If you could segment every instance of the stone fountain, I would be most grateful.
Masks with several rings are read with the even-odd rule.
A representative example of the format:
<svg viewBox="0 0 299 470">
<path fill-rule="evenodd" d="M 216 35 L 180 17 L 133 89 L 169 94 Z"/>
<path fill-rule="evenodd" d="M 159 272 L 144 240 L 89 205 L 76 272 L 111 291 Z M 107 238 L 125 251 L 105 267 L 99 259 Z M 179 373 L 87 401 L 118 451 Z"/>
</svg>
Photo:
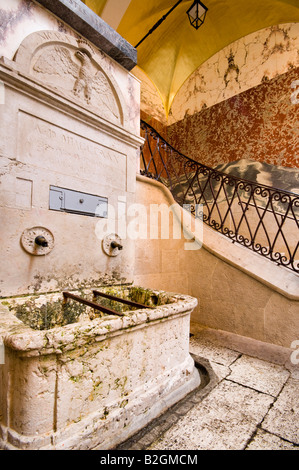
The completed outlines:
<svg viewBox="0 0 299 470">
<path fill-rule="evenodd" d="M 1 122 L 0 154 L 2 195 L 1 206 L 2 233 L 0 295 L 0 343 L 4 346 L 3 362 L 0 366 L 0 447 L 4 449 L 110 449 L 136 432 L 200 384 L 199 374 L 189 353 L 189 330 L 190 314 L 197 302 L 192 297 L 149 291 L 147 303 L 116 312 L 98 310 L 91 292 L 96 289 L 103 293 L 108 286 L 121 286 L 117 292 L 119 298 L 131 298 L 134 267 L 134 240 L 121 240 L 117 233 L 106 233 L 107 237 L 98 237 L 117 218 L 119 206 L 135 201 L 136 169 L 141 143 L 139 121 L 140 82 L 125 68 L 88 40 L 69 29 L 68 33 L 50 30 L 36 31 L 22 40 L 14 57 L 1 57 L 0 62 L 0 79 L 5 91 L 5 104 L 0 106 Z M 78 303 L 72 296 L 81 298 Z"/>
</svg>

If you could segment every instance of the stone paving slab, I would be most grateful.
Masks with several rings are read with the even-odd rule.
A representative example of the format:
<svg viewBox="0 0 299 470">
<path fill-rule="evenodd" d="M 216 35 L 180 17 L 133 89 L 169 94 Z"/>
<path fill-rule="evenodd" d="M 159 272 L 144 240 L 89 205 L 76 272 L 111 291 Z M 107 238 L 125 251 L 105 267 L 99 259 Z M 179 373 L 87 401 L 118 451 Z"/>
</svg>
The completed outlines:
<svg viewBox="0 0 299 470">
<path fill-rule="evenodd" d="M 190 337 L 190 352 L 199 356 L 203 357 L 212 362 L 227 366 L 233 363 L 240 355 L 239 353 L 230 349 L 220 346 L 205 338 L 200 338 L 200 342 L 197 337 Z"/>
<path fill-rule="evenodd" d="M 275 435 L 268 433 L 261 429 L 259 429 L 256 434 L 256 435 L 249 444 L 246 448 L 246 450 L 299 450 L 299 447 L 291 443 L 286 441 Z"/>
<path fill-rule="evenodd" d="M 299 445 L 299 381 L 292 378 L 290 378 L 283 389 L 274 405 L 265 418 L 262 424 L 262 428 L 287 440 Z"/>
<path fill-rule="evenodd" d="M 218 340 L 218 332 L 214 342 L 210 331 L 198 332 L 190 338 L 190 351 L 198 367 L 202 366 L 201 375 L 204 370 L 209 373 L 203 375 L 205 382 L 203 386 L 186 397 L 136 436 L 119 447 L 123 450 L 237 450 L 299 450 L 299 380 L 289 368 L 284 366 L 284 360 L 280 363 L 272 349 L 269 356 L 275 358 L 274 362 L 235 350 L 233 345 L 222 344 Z M 259 343 L 259 353 L 262 348 Z M 251 347 L 254 352 L 254 344 Z"/>
<path fill-rule="evenodd" d="M 169 430 L 165 434 L 163 438 L 154 443 L 148 450 L 172 450 L 176 449 L 191 450 L 240 450 L 244 449 L 247 443 L 264 417 L 273 403 L 274 398 L 270 396 L 232 382 L 227 381 L 223 381 L 200 403 L 194 407 Z"/>
<path fill-rule="evenodd" d="M 274 364 L 244 355 L 236 360 L 230 367 L 231 369 L 231 374 L 226 378 L 228 379 L 256 390 L 276 397 L 280 392 L 290 375 L 288 371 L 282 366 Z"/>
<path fill-rule="evenodd" d="M 227 366 L 213 362 L 211 360 L 210 364 L 213 371 L 217 377 L 219 382 L 220 381 L 223 380 L 231 374 L 231 370 L 229 366 Z"/>
</svg>

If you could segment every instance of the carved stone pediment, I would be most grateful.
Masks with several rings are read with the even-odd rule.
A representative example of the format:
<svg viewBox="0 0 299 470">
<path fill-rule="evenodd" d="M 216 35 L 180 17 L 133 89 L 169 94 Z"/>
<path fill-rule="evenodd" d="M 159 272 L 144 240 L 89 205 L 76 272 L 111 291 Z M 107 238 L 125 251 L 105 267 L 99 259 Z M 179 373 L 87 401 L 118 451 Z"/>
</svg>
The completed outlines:
<svg viewBox="0 0 299 470">
<path fill-rule="evenodd" d="M 94 49 L 88 42 L 83 39 L 78 40 L 62 33 L 51 31 L 43 31 L 29 35 L 21 45 L 15 57 L 16 64 L 27 74 L 35 78 L 38 82 L 80 105 L 91 110 L 108 121 L 119 124 L 123 124 L 123 106 L 121 93 L 113 77 L 104 70 L 104 64 L 103 55 Z"/>
</svg>

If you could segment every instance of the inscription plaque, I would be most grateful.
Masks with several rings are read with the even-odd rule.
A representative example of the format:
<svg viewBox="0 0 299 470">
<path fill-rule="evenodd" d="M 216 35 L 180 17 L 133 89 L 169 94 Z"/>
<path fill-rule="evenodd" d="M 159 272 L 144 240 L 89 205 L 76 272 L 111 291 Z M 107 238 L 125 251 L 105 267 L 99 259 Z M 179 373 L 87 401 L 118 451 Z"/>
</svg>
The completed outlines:
<svg viewBox="0 0 299 470">
<path fill-rule="evenodd" d="M 19 115 L 18 138 L 19 145 L 18 154 L 18 159 L 20 162 L 36 166 L 50 172 L 54 171 L 78 178 L 96 182 L 106 186 L 121 190 L 126 190 L 126 156 L 110 148 L 106 147 L 95 141 L 39 118 L 20 111 Z"/>
</svg>

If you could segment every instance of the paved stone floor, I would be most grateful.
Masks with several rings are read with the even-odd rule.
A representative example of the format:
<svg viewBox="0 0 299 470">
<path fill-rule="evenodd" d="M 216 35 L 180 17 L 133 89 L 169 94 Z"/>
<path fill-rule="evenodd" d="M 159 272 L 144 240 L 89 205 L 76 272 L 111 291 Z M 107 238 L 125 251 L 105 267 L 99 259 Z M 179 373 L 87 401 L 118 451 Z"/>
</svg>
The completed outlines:
<svg viewBox="0 0 299 470">
<path fill-rule="evenodd" d="M 299 450 L 299 366 L 292 365 L 289 359 L 290 351 L 283 348 L 275 347 L 234 335 L 220 333 L 214 330 L 202 329 L 191 326 L 190 351 L 202 376 L 202 386 L 173 407 L 133 437 L 118 447 L 119 450 L 257 450 Z"/>
</svg>

